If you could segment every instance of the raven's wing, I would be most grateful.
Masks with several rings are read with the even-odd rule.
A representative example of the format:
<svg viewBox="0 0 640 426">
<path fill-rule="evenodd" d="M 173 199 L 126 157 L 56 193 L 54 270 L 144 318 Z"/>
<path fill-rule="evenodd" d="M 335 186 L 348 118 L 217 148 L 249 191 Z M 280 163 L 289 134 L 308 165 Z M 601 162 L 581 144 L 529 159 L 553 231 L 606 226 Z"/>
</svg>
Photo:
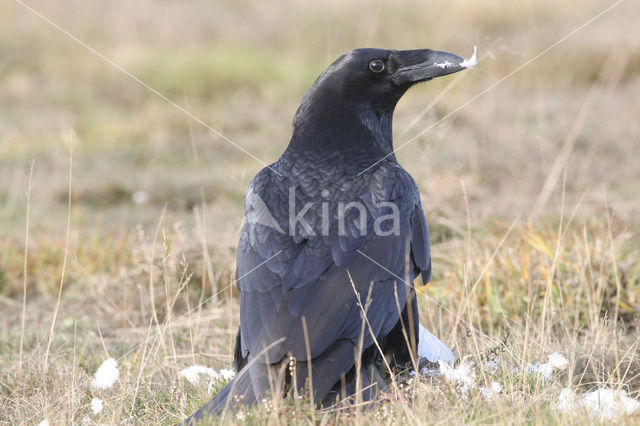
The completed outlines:
<svg viewBox="0 0 640 426">
<path fill-rule="evenodd" d="M 337 214 L 329 214 L 329 235 L 323 235 L 323 203 L 316 203 L 303 215 L 311 227 L 289 224 L 290 188 L 294 188 L 297 213 L 304 209 L 305 202 L 318 199 L 319 185 L 314 179 L 296 181 L 278 176 L 269 169 L 265 169 L 252 180 L 247 197 L 247 220 L 243 228 L 237 259 L 237 277 L 241 298 L 241 337 L 242 355 L 264 353 L 272 363 L 289 354 L 300 360 L 306 360 L 308 351 L 312 359 L 319 358 L 334 342 L 348 340 L 356 344 L 360 335 L 364 332 L 363 348 L 373 344 L 373 338 L 388 334 L 396 324 L 406 303 L 413 279 L 420 272 L 428 279 L 430 267 L 428 230 L 420 204 L 417 186 L 411 177 L 396 163 L 384 163 L 374 171 L 358 180 L 351 176 L 345 178 L 345 183 L 333 182 L 339 193 L 332 196 L 332 201 L 359 202 L 366 207 L 367 226 L 363 234 L 357 217 L 346 215 L 343 235 L 339 235 Z M 367 308 L 368 323 L 363 324 L 358 297 Z M 383 218 L 397 215 L 397 223 Z M 335 205 L 328 205 L 329 212 L 335 210 Z M 350 368 L 354 359 L 345 368 Z M 302 319 L 306 321 L 306 332 Z"/>
</svg>

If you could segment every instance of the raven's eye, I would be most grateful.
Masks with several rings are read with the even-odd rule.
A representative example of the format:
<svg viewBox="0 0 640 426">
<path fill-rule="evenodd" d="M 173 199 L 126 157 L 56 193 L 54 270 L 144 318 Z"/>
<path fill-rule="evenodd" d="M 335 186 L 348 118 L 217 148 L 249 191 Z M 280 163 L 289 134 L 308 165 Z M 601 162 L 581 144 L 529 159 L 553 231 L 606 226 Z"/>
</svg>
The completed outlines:
<svg viewBox="0 0 640 426">
<path fill-rule="evenodd" d="M 369 64 L 369 69 L 374 72 L 380 72 L 384 70 L 385 66 L 382 60 L 372 60 Z"/>
</svg>

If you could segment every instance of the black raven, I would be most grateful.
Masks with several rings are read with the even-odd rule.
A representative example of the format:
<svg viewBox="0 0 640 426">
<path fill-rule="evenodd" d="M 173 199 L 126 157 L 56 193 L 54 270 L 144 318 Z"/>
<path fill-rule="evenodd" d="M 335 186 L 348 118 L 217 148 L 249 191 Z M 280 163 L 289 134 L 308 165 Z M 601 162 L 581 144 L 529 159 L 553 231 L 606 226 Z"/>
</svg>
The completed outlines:
<svg viewBox="0 0 640 426">
<path fill-rule="evenodd" d="M 250 184 L 245 201 L 246 215 L 237 253 L 237 284 L 240 294 L 240 326 L 237 334 L 234 360 L 237 376 L 221 391 L 186 421 L 191 423 L 207 414 L 219 414 L 226 406 L 249 405 L 270 396 L 307 390 L 317 406 L 328 406 L 345 397 L 353 396 L 362 387 L 361 399 L 370 400 L 386 386 L 383 376 L 415 359 L 419 328 L 417 304 L 413 282 L 420 273 L 425 284 L 429 281 L 431 269 L 429 235 L 416 182 L 395 160 L 392 142 L 392 117 L 396 103 L 412 85 L 465 69 L 474 64 L 450 53 L 426 49 L 398 51 L 366 48 L 354 50 L 341 56 L 319 76 L 302 100 L 293 120 L 293 135 L 287 148 L 277 162 L 259 172 Z"/>
</svg>

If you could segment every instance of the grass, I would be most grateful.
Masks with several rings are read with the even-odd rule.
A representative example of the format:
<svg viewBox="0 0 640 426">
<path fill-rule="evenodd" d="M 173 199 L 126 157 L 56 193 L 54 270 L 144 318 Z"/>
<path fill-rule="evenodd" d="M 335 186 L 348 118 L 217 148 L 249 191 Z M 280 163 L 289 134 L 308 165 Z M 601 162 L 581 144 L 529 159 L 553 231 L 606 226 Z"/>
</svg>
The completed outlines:
<svg viewBox="0 0 640 426">
<path fill-rule="evenodd" d="M 80 423 L 86 416 L 94 423 L 176 423 L 210 397 L 206 383 L 189 384 L 178 373 L 185 366 L 199 363 L 218 369 L 229 368 L 238 319 L 237 293 L 233 285 L 235 249 L 242 218 L 242 198 L 249 180 L 262 166 L 60 33 L 13 1 L 0 5 L 4 33 L 0 40 L 0 299 L 0 423 Z M 627 0 L 400 150 L 397 158 L 419 183 L 433 238 L 433 282 L 420 290 L 421 322 L 472 364 L 481 385 L 496 380 L 504 387 L 500 398 L 488 401 L 475 389 L 465 399 L 440 378 L 409 381 L 373 410 L 311 411 L 303 400 L 257 407 L 229 420 L 238 423 L 491 423 L 576 423 L 591 420 L 583 413 L 564 415 L 550 409 L 565 386 L 583 392 L 606 386 L 640 397 L 639 321 L 640 317 L 639 164 L 635 159 L 639 126 L 640 14 Z M 596 0 L 569 7 L 549 0 L 508 5 L 494 0 L 485 2 L 330 3 L 305 6 L 288 0 L 275 5 L 228 2 L 155 3 L 50 4 L 36 1 L 29 4 L 264 161 L 273 162 L 286 145 L 296 104 L 314 77 L 340 52 L 364 45 L 405 48 L 430 47 L 467 55 L 477 43 L 481 61 L 476 70 L 413 88 L 399 104 L 395 119 L 396 147 L 422 131 L 607 7 Z M 569 358 L 570 366 L 548 382 L 512 370 L 545 359 L 556 351 Z M 114 387 L 100 392 L 89 386 L 92 374 L 108 355 L 117 359 L 122 374 Z M 105 410 L 95 416 L 89 407 L 93 396 L 105 400 Z M 489 373 L 483 366 L 488 355 L 498 360 L 498 370 Z M 67 141 L 74 138 L 72 182 Z M 140 204 L 134 201 L 141 192 L 149 198 Z"/>
</svg>

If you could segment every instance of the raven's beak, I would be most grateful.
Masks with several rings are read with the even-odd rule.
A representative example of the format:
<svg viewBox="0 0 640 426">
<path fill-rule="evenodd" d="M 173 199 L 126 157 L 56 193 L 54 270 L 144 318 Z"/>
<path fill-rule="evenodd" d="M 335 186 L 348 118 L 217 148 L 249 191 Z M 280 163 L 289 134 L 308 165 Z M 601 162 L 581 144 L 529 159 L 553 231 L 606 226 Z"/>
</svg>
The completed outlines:
<svg viewBox="0 0 640 426">
<path fill-rule="evenodd" d="M 412 84 L 438 77 L 454 73 L 477 65 L 476 54 L 476 49 L 474 46 L 474 52 L 472 57 L 468 59 L 446 52 L 427 49 L 419 50 L 411 50 L 397 51 L 395 57 L 398 68 L 392 75 L 392 79 L 396 85 Z"/>
</svg>

